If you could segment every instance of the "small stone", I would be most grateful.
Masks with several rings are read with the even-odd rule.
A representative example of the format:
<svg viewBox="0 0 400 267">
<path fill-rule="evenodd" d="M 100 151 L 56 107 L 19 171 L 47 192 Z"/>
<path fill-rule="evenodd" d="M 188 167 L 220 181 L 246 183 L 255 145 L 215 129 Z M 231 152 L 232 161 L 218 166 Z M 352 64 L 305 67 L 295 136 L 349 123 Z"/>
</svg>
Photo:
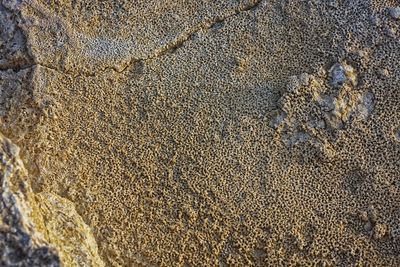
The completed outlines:
<svg viewBox="0 0 400 267">
<path fill-rule="evenodd" d="M 396 38 L 396 30 L 392 27 L 387 27 L 385 31 L 386 35 L 392 38 Z"/>
<path fill-rule="evenodd" d="M 296 144 L 307 142 L 311 137 L 308 133 L 304 132 L 297 132 L 297 133 L 293 135 L 291 139 L 289 140 L 289 144 L 292 145 L 298 145 Z"/>
<path fill-rule="evenodd" d="M 290 92 L 296 92 L 297 90 L 301 85 L 299 81 L 297 76 L 290 76 L 288 80 L 287 86 L 287 90 Z"/>
<path fill-rule="evenodd" d="M 375 98 L 373 93 L 372 92 L 368 92 L 361 96 L 360 103 L 358 107 L 358 110 L 362 118 L 366 120 L 366 118 L 367 120 L 372 112 L 373 112 L 375 104 Z"/>
<path fill-rule="evenodd" d="M 270 126 L 276 129 L 277 128 L 278 128 L 285 119 L 287 116 L 288 115 L 284 112 L 279 113 L 272 121 L 271 120 Z"/>
<path fill-rule="evenodd" d="M 367 221 L 364 226 L 364 230 L 367 231 L 371 231 L 373 227 L 372 228 L 372 223 L 369 221 Z"/>
<path fill-rule="evenodd" d="M 371 23 L 376 26 L 379 26 L 381 22 L 378 16 L 376 15 L 372 15 L 370 18 Z"/>
<path fill-rule="evenodd" d="M 321 95 L 317 100 L 317 102 L 323 111 L 328 112 L 333 111 L 335 108 L 334 100 L 335 102 L 335 100 L 333 96 L 327 95 Z"/>
<path fill-rule="evenodd" d="M 400 127 L 398 130 L 397 128 L 394 132 L 394 136 L 396 141 L 399 142 L 400 142 Z"/>
<path fill-rule="evenodd" d="M 335 64 L 331 69 L 331 82 L 333 87 L 338 88 L 342 87 L 347 80 L 346 72 L 344 67 L 340 64 Z"/>
<path fill-rule="evenodd" d="M 314 76 L 307 74 L 309 73 L 304 73 L 300 74 L 298 79 L 299 79 L 300 84 L 304 86 L 308 86 L 310 82 L 310 79 L 314 78 L 312 77 Z"/>
<path fill-rule="evenodd" d="M 389 13 L 392 18 L 397 20 L 400 19 L 400 7 L 394 7 L 396 8 L 391 8 L 389 9 Z"/>
</svg>

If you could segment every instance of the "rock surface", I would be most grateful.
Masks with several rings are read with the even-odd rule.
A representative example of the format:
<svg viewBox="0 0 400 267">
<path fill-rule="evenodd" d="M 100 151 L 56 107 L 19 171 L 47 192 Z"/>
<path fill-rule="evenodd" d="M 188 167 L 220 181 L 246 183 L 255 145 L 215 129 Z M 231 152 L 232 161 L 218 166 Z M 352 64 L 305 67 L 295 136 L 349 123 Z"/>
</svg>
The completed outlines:
<svg viewBox="0 0 400 267">
<path fill-rule="evenodd" d="M 31 240 L 16 257 L 22 262 L 46 260 L 49 265 L 86 266 L 400 266 L 400 68 L 400 25 L 391 12 L 397 1 L 354 0 L 346 1 L 295 0 L 163 1 L 86 1 L 2 0 L 0 7 L 0 130 L 21 148 L 21 160 L 4 146 L 0 153 L 19 162 L 3 166 L 22 166 L 22 160 L 27 170 L 21 178 L 9 180 L 6 169 L 2 173 L 9 181 L 2 190 L 19 200 L 14 206 L 19 218 L 14 224 L 23 233 L 6 240 L 4 247 Z M 0 253 L 6 255 L 11 250 L 0 247 Z M 24 181 L 24 189 L 15 181 Z M 12 142 L 3 138 L 4 145 Z"/>
<path fill-rule="evenodd" d="M 35 266 L 39 267 L 46 266 L 52 267 L 61 266 L 61 262 L 66 266 L 105 266 L 97 253 L 97 245 L 89 228 L 77 213 L 73 204 L 67 200 L 49 193 L 33 194 L 26 171 L 19 156 L 19 148 L 8 139 L 0 135 L 0 155 L 1 159 L 0 180 L 1 184 L 0 195 L 0 266 Z"/>
<path fill-rule="evenodd" d="M 25 171 L 18 156 L 19 152 L 19 148 L 0 135 L 0 153 L 1 161 L 0 180 L 1 184 L 0 195 L 0 266 L 60 266 L 60 262 L 57 253 L 42 240 L 35 231 L 33 223 L 30 219 L 31 215 L 30 200 L 26 192 L 27 190 L 24 177 Z"/>
</svg>

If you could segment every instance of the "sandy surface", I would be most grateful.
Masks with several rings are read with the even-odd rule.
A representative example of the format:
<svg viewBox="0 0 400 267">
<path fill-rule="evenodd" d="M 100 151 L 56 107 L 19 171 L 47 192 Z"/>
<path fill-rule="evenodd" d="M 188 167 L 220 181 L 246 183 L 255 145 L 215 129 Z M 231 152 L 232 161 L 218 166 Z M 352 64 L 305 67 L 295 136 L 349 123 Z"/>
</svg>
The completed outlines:
<svg viewBox="0 0 400 267">
<path fill-rule="evenodd" d="M 110 266 L 400 266 L 400 24 L 395 7 L 400 5 L 398 1 L 357 0 L 353 1 L 280 1 L 276 0 L 246 1 L 123 1 L 49 1 L 35 0 L 4 5 L 17 15 L 26 51 L 16 58 L 12 52 L 0 51 L 5 60 L 0 76 L 2 95 L 1 131 L 21 148 L 21 157 L 29 173 L 33 191 L 44 198 L 49 195 L 72 203 L 94 235 L 102 262 Z"/>
</svg>

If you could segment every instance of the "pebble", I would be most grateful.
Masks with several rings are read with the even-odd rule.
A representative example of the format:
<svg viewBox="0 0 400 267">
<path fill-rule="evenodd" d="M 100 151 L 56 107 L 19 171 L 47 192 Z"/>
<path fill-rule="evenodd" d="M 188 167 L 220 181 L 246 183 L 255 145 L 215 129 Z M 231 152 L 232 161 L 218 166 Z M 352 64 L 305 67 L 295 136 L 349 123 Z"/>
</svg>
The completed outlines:
<svg viewBox="0 0 400 267">
<path fill-rule="evenodd" d="M 396 19 L 400 19 L 400 7 L 394 7 L 396 8 L 391 8 L 389 9 L 389 13 L 392 18 L 398 20 Z"/>
<path fill-rule="evenodd" d="M 333 87 L 338 88 L 343 86 L 347 79 L 345 68 L 340 64 L 336 64 L 332 67 L 331 72 L 331 78 L 332 78 L 331 82 L 333 86 Z"/>
<path fill-rule="evenodd" d="M 364 228 L 365 231 L 371 231 L 373 228 L 372 223 L 369 221 L 365 223 Z"/>
<path fill-rule="evenodd" d="M 396 130 L 394 134 L 395 136 L 396 141 L 400 142 L 400 128 Z"/>
</svg>

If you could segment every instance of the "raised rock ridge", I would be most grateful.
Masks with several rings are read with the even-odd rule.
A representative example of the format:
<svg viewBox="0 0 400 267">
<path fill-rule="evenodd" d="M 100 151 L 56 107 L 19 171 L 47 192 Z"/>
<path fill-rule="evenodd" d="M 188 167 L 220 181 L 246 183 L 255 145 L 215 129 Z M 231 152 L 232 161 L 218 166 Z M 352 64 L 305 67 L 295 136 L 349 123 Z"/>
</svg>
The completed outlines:
<svg viewBox="0 0 400 267">
<path fill-rule="evenodd" d="M 47 266 L 55 267 L 60 266 L 60 261 L 56 251 L 43 241 L 38 234 L 31 219 L 31 207 L 33 199 L 30 195 L 30 190 L 26 182 L 26 172 L 19 157 L 19 148 L 2 136 L 0 136 L 0 153 L 1 161 L 0 180 L 1 184 L 0 193 L 0 211 L 1 209 L 0 220 L 1 225 L 0 232 L 0 266 Z"/>
<path fill-rule="evenodd" d="M 73 204 L 69 201 L 53 194 L 49 193 L 34 194 L 29 183 L 28 175 L 19 156 L 19 148 L 8 139 L 0 135 L 0 148 L 1 166 L 0 175 L 1 179 L 0 200 L 1 215 L 0 220 L 1 225 L 0 232 L 0 266 L 21 266 L 54 267 L 61 266 L 61 262 L 66 266 L 105 266 L 97 254 L 97 245 L 92 235 L 91 231 L 76 212 Z"/>
</svg>

